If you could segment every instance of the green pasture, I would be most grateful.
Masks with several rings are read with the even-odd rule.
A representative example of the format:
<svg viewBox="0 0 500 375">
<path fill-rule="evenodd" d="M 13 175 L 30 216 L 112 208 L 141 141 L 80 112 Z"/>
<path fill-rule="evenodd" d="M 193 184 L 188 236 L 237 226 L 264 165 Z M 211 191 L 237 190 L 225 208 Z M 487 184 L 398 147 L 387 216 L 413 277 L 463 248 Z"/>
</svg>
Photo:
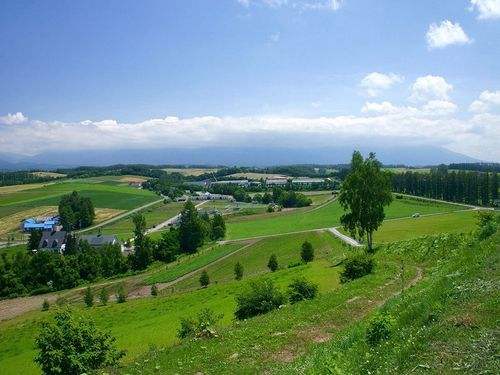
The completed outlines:
<svg viewBox="0 0 500 375">
<path fill-rule="evenodd" d="M 259 215 L 230 219 L 227 223 L 227 239 L 246 238 L 298 231 L 332 227 L 340 225 L 340 218 L 343 213 L 341 206 L 336 200 L 318 208 L 310 208 L 265 215 Z M 420 200 L 409 198 L 395 199 L 391 205 L 385 209 L 387 219 L 393 218 L 408 217 L 415 213 L 426 214 L 456 211 L 463 208 L 463 206 L 452 204 Z"/>
<path fill-rule="evenodd" d="M 113 185 L 96 182 L 84 182 L 80 180 L 71 180 L 49 184 L 43 187 L 5 194 L 1 196 L 0 207 L 0 218 L 24 210 L 40 206 L 57 206 L 61 196 L 72 192 L 77 191 L 83 196 L 91 198 L 95 207 L 102 208 L 109 208 L 125 210 L 129 210 L 148 203 L 158 199 L 158 196 L 150 191 L 121 185 Z"/>
</svg>

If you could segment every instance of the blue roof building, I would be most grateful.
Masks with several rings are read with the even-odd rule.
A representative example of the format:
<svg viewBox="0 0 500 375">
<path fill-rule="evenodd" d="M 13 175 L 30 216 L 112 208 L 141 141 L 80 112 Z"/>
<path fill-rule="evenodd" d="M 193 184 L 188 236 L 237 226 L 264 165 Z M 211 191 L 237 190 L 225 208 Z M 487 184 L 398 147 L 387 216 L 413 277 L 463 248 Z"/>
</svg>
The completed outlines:
<svg viewBox="0 0 500 375">
<path fill-rule="evenodd" d="M 59 225 L 59 217 L 55 216 L 41 219 L 30 218 L 25 220 L 22 225 L 23 231 L 42 230 L 46 230 L 50 231 L 54 230 L 57 225 Z"/>
</svg>

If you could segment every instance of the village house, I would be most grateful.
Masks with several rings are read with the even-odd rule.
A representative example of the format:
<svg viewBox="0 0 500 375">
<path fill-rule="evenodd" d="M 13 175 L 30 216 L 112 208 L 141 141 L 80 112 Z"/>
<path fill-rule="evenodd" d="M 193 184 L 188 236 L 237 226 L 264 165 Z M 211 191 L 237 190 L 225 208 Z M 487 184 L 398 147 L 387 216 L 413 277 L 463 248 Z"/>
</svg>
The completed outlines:
<svg viewBox="0 0 500 375">
<path fill-rule="evenodd" d="M 38 247 L 38 250 L 45 251 L 51 251 L 63 254 L 66 244 L 67 232 L 65 231 L 43 231 Z"/>
<path fill-rule="evenodd" d="M 29 232 L 35 230 L 52 231 L 60 229 L 59 224 L 59 216 L 51 216 L 53 217 L 35 218 L 29 218 L 23 221 L 21 228 L 23 232 Z"/>
</svg>

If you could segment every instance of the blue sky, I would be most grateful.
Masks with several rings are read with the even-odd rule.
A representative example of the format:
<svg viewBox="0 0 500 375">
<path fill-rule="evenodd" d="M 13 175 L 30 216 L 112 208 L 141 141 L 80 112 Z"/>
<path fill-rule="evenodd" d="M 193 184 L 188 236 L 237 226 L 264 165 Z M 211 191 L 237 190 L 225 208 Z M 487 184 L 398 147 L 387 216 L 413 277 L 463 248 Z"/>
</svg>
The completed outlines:
<svg viewBox="0 0 500 375">
<path fill-rule="evenodd" d="M 403 141 L 438 145 L 479 158 L 500 160 L 500 0 L 395 1 L 390 0 L 270 0 L 66 1 L 37 1 L 5 0 L 0 3 L 0 80 L 3 89 L 0 98 L 0 145 L 9 152 L 22 153 L 46 151 L 15 140 L 27 134 L 64 134 L 65 129 L 83 134 L 101 132 L 100 142 L 91 142 L 96 147 L 113 147 L 104 138 L 121 139 L 120 147 L 169 145 L 168 138 L 176 145 L 194 146 L 229 142 L 224 136 L 234 133 L 231 142 L 246 142 L 243 134 L 268 134 L 268 141 L 280 134 L 294 135 L 289 142 L 305 133 L 312 137 L 324 134 L 346 141 L 368 131 L 370 139 L 399 138 Z M 71 149 L 85 148 L 91 145 L 74 140 L 66 146 Z M 191 134 L 202 132 L 204 137 L 197 142 Z M 400 129 L 404 122 L 410 129 Z"/>
</svg>

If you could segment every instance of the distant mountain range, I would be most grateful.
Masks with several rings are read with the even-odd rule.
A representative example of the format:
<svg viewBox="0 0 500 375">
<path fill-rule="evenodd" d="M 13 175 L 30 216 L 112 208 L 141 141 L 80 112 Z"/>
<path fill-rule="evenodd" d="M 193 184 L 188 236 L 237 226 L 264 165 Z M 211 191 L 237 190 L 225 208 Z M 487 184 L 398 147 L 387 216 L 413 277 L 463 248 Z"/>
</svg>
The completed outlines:
<svg viewBox="0 0 500 375">
<path fill-rule="evenodd" d="M 121 163 L 126 164 L 138 163 L 151 164 L 193 164 L 216 165 L 263 166 L 298 164 L 335 164 L 349 162 L 354 147 L 346 146 L 317 148 L 246 147 L 213 147 L 189 149 L 184 148 L 116 150 L 57 151 L 29 157 L 6 154 L 0 154 L 0 169 L 5 170 L 32 169 L 36 168 L 45 169 L 62 167 L 89 166 L 101 166 Z M 355 148 L 366 154 L 371 151 L 376 152 L 378 159 L 385 164 L 402 164 L 414 166 L 430 165 L 466 162 L 478 162 L 481 161 L 440 147 L 428 146 L 381 146 L 372 148 L 364 147 Z"/>
</svg>

